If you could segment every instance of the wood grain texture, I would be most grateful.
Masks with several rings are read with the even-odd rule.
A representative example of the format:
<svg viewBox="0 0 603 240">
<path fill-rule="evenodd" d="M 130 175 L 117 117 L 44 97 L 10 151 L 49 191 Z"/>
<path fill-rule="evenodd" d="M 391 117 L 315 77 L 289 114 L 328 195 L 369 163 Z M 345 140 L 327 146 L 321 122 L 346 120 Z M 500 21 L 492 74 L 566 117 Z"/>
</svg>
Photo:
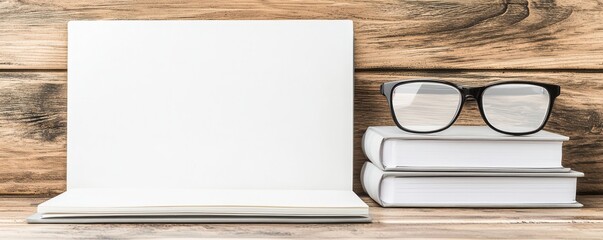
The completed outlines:
<svg viewBox="0 0 603 240">
<path fill-rule="evenodd" d="M 553 113 L 545 129 L 569 136 L 572 139 L 564 144 L 564 165 L 586 173 L 586 177 L 580 179 L 578 188 L 580 193 L 603 193 L 603 106 L 603 74 L 583 72 L 499 71 L 478 71 L 424 72 L 420 71 L 378 72 L 369 71 L 355 73 L 355 121 L 354 184 L 356 193 L 362 192 L 359 180 L 359 171 L 366 158 L 360 148 L 360 139 L 368 126 L 381 125 L 393 125 L 385 98 L 379 94 L 379 85 L 384 82 L 400 79 L 434 77 L 468 85 L 478 85 L 499 80 L 522 79 L 556 83 L 562 86 L 562 93 L 556 102 Z M 65 190 L 66 72 L 0 72 L 0 194 L 54 194 Z M 473 124 L 484 125 L 476 106 L 469 103 L 463 110 L 456 124 Z"/>
<path fill-rule="evenodd" d="M 276 238 L 305 238 L 318 239 L 333 238 L 358 239 L 377 238 L 448 239 L 600 239 L 603 234 L 603 200 L 601 196 L 582 196 L 578 199 L 586 206 L 582 209 L 439 209 L 417 208 L 380 208 L 366 196 L 362 198 L 371 206 L 370 211 L 374 223 L 366 224 L 78 224 L 63 224 L 29 225 L 25 223 L 25 218 L 34 212 L 37 205 L 48 198 L 0 198 L 0 208 L 3 212 L 0 216 L 0 237 L 10 239 L 44 239 L 94 239 L 98 238 L 107 239 L 208 238 L 253 238 L 257 239 Z"/>
<path fill-rule="evenodd" d="M 65 189 L 66 131 L 66 73 L 44 72 L 15 73 L 11 72 L 0 72 L 0 194 L 49 194 L 61 192 Z"/>
<path fill-rule="evenodd" d="M 0 69 L 66 69 L 66 29 L 68 20 L 125 19 L 348 19 L 355 20 L 355 60 L 357 69 L 543 69 L 603 69 L 603 24 L 603 4 L 595 0 L 528 1 L 524 0 L 499 1 L 479 0 L 450 0 L 416 1 L 409 0 L 359 1 L 326 0 L 276 1 L 242 0 L 213 2 L 189 0 L 179 1 L 160 1 L 152 0 L 130 1 L 113 0 L 100 2 L 86 0 L 82 1 L 2 0 L 0 7 Z"/>
</svg>

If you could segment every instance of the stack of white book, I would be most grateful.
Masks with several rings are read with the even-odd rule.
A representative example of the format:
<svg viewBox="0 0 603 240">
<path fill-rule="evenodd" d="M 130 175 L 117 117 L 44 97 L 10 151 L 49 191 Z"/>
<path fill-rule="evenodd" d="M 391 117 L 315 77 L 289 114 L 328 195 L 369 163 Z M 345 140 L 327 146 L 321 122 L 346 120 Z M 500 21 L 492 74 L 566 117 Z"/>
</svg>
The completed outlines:
<svg viewBox="0 0 603 240">
<path fill-rule="evenodd" d="M 394 126 L 377 126 L 368 128 L 363 138 L 362 147 L 370 162 L 366 162 L 362 170 L 361 179 L 364 190 L 378 203 L 385 207 L 582 207 L 575 199 L 577 179 L 584 174 L 562 166 L 562 144 L 568 137 L 546 131 L 526 136 L 514 136 L 501 134 L 484 126 L 454 126 L 442 132 L 431 134 L 416 134 L 405 132 Z"/>
</svg>

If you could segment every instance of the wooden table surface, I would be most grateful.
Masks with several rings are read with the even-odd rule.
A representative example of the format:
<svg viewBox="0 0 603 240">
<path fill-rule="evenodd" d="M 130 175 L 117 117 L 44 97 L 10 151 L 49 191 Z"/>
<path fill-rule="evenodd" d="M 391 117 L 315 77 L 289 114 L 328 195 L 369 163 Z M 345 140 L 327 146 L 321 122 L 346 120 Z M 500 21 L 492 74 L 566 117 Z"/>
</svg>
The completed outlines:
<svg viewBox="0 0 603 240">
<path fill-rule="evenodd" d="M 371 206 L 370 212 L 374 222 L 365 224 L 26 224 L 25 218 L 35 212 L 35 206 L 49 198 L 45 198 L 14 196 L 0 198 L 0 239 L 8 238 L 63 239 L 82 238 L 86 239 L 93 238 L 113 239 L 117 238 L 138 239 L 161 238 L 364 238 L 416 238 L 507 239 L 603 239 L 603 196 L 585 195 L 579 197 L 579 201 L 584 204 L 585 208 L 559 209 L 461 209 L 439 208 L 379 208 L 370 198 L 362 197 Z"/>
</svg>

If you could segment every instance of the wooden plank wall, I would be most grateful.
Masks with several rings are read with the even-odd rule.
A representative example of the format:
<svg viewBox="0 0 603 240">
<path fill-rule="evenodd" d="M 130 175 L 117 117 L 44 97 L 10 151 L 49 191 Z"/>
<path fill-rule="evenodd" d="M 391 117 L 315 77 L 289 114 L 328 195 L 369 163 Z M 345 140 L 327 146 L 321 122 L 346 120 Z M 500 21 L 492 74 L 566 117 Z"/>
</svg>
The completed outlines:
<svg viewBox="0 0 603 240">
<path fill-rule="evenodd" d="M 522 79 L 555 83 L 562 85 L 562 91 L 546 129 L 570 136 L 571 140 L 564 146 L 564 165 L 587 173 L 579 183 L 579 193 L 603 194 L 603 3 L 593 0 L 526 1 L 452 0 L 417 1 L 405 0 L 364 1 L 314 0 L 284 1 L 198 1 L 190 0 L 163 2 L 153 0 L 131 1 L 112 0 L 100 2 L 86 0 L 78 1 L 0 0 L 0 194 L 27 194 L 50 195 L 65 190 L 66 108 L 66 29 L 68 20 L 124 19 L 353 19 L 355 31 L 355 105 L 355 190 L 361 192 L 358 177 L 360 165 L 366 160 L 359 148 L 360 137 L 367 126 L 392 124 L 384 98 L 377 93 L 379 84 L 388 81 L 413 77 L 435 77 L 464 84 L 477 85 L 497 80 Z M 474 105 L 463 110 L 458 124 L 483 124 Z"/>
</svg>

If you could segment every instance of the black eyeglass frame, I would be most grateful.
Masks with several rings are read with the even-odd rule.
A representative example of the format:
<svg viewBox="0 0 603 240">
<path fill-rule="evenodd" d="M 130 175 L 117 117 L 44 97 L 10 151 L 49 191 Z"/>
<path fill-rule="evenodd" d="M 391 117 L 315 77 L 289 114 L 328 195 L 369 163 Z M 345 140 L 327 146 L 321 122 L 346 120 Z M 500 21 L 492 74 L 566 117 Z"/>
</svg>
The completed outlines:
<svg viewBox="0 0 603 240">
<path fill-rule="evenodd" d="M 481 117 L 488 126 L 498 132 L 505 134 L 518 136 L 521 135 L 526 135 L 535 133 L 543 129 L 549 119 L 556 97 L 560 95 L 560 86 L 552 84 L 520 80 L 494 82 L 480 87 L 467 87 L 455 84 L 447 81 L 432 79 L 410 79 L 383 83 L 380 88 L 381 94 L 385 96 L 389 104 L 392 117 L 396 125 L 402 130 L 413 133 L 421 133 L 426 134 L 439 132 L 445 130 L 454 124 L 459 116 L 466 101 L 471 98 L 475 99 L 477 102 Z M 449 85 L 459 90 L 461 97 L 461 102 L 454 118 L 448 125 L 440 129 L 429 131 L 416 131 L 405 128 L 398 122 L 394 109 L 392 95 L 396 87 L 403 84 L 416 83 L 416 82 L 437 83 Z M 549 104 L 545 118 L 541 125 L 536 130 L 525 132 L 509 132 L 501 130 L 495 127 L 489 122 L 483 109 L 483 104 L 482 100 L 483 94 L 487 88 L 507 84 L 526 84 L 539 86 L 547 90 L 549 94 Z"/>
</svg>

